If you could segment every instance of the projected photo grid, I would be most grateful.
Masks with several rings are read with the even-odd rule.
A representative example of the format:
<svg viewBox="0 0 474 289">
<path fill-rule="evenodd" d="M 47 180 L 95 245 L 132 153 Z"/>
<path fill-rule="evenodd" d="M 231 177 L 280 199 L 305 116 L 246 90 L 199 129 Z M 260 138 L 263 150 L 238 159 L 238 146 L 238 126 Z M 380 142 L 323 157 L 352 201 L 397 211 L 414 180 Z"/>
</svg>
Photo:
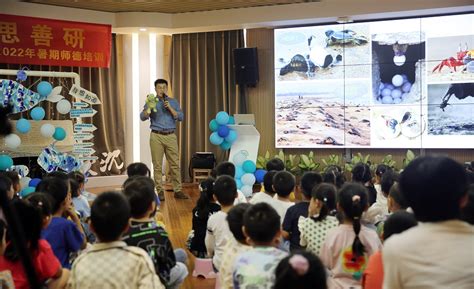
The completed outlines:
<svg viewBox="0 0 474 289">
<path fill-rule="evenodd" d="M 373 22 L 280 29 L 275 30 L 275 97 L 276 147 L 366 147 L 389 148 L 474 148 L 474 14 L 459 15 Z"/>
</svg>

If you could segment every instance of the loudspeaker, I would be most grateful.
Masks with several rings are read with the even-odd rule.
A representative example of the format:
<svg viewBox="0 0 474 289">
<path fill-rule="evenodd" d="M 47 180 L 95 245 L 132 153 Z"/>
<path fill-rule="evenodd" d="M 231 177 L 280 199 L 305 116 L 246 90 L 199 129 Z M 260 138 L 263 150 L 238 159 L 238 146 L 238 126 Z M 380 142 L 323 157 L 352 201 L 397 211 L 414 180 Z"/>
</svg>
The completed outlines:
<svg viewBox="0 0 474 289">
<path fill-rule="evenodd" d="M 234 67 L 235 73 L 236 83 L 240 85 L 256 85 L 259 79 L 258 64 L 258 57 L 257 48 L 255 47 L 253 48 L 237 48 L 233 50 L 234 62 Z"/>
<path fill-rule="evenodd" d="M 196 168 L 197 169 L 213 169 L 216 163 L 216 159 L 214 154 L 210 152 L 196 152 L 198 153 L 194 153 L 190 161 L 189 167 L 188 169 L 190 177 L 192 177 L 192 169 Z"/>
</svg>

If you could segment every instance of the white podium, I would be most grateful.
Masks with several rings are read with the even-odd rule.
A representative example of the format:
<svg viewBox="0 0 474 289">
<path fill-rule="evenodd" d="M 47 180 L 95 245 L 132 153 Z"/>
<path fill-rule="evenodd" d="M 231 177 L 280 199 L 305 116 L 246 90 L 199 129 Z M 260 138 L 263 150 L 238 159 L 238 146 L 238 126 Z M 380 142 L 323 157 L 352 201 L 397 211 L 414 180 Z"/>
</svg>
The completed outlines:
<svg viewBox="0 0 474 289">
<path fill-rule="evenodd" d="M 234 155 L 238 153 L 242 150 L 243 151 L 247 151 L 248 155 L 247 156 L 247 160 L 251 160 L 256 164 L 258 153 L 259 143 L 260 139 L 260 135 L 256 128 L 252 125 L 229 125 L 229 128 L 233 129 L 237 132 L 238 136 L 236 141 L 232 145 L 229 156 L 229 162 L 233 163 L 233 159 Z"/>
</svg>

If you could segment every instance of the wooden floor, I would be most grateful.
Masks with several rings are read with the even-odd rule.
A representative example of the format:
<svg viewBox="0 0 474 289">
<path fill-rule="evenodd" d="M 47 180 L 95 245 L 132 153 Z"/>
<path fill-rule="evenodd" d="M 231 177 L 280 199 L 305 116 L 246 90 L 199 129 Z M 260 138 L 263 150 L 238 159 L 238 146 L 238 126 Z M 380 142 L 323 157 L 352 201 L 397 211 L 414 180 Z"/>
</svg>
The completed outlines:
<svg viewBox="0 0 474 289">
<path fill-rule="evenodd" d="M 191 199 L 187 200 L 180 200 L 173 198 L 173 191 L 165 191 L 165 201 L 162 202 L 160 210 L 163 214 L 167 232 L 168 232 L 174 248 L 185 248 L 185 243 L 189 232 L 192 226 L 192 209 L 194 206 L 199 195 L 199 192 L 197 184 L 183 184 L 183 191 L 191 196 Z M 195 278 L 191 276 L 194 265 L 194 258 L 187 250 L 189 259 L 188 266 L 189 274 L 184 283 L 180 288 L 183 289 L 213 289 L 215 286 L 215 279 L 211 279 Z M 119 188 L 109 188 L 102 188 L 90 189 L 91 192 L 100 194 L 101 192 L 119 189 Z"/>
</svg>

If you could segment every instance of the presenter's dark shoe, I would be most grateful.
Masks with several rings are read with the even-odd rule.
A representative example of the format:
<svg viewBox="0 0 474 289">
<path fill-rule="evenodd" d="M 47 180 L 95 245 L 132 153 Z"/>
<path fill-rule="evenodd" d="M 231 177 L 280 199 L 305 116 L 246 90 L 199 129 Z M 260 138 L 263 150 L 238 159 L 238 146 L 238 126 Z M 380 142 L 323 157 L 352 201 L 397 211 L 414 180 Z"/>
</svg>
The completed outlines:
<svg viewBox="0 0 474 289">
<path fill-rule="evenodd" d="M 178 191 L 174 193 L 174 197 L 177 199 L 189 199 L 190 197 L 186 194 L 181 191 Z"/>
<path fill-rule="evenodd" d="M 160 201 L 165 201 L 165 198 L 163 190 L 162 192 L 159 192 L 158 195 Z"/>
</svg>

